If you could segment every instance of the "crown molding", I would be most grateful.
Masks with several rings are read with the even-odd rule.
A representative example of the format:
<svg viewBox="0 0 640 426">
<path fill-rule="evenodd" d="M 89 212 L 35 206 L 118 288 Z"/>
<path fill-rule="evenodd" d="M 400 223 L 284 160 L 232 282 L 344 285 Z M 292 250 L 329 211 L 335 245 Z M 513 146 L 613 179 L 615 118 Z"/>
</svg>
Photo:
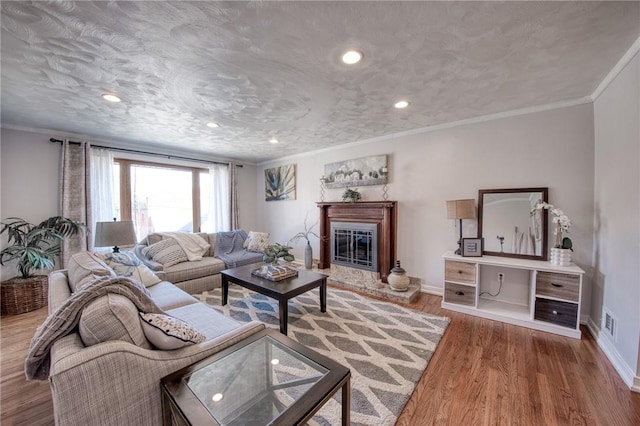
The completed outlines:
<svg viewBox="0 0 640 426">
<path fill-rule="evenodd" d="M 640 36 L 632 45 L 618 62 L 607 75 L 604 79 L 590 96 L 591 100 L 594 101 L 598 98 L 609 85 L 622 71 L 634 58 L 640 51 Z"/>
<path fill-rule="evenodd" d="M 426 127 L 386 135 L 343 144 L 308 152 L 283 157 L 258 163 L 257 166 L 264 166 L 320 154 L 341 149 L 359 146 L 387 140 L 393 140 L 402 137 L 431 132 L 456 127 L 496 120 L 523 115 L 575 106 L 590 103 L 592 103 L 591 95 L 580 98 L 536 106 L 523 108 L 497 113 Z"/>
<path fill-rule="evenodd" d="M 256 164 L 227 158 L 213 157 L 201 152 L 182 150 L 167 150 L 155 145 L 143 144 L 136 144 L 129 142 L 110 140 L 92 137 L 87 135 L 70 132 L 64 132 L 48 129 L 28 127 L 2 123 L 1 128 L 3 129 L 27 132 L 32 133 L 46 135 L 47 139 L 51 138 L 62 139 L 72 139 L 78 141 L 86 141 L 96 145 L 103 145 L 109 148 L 120 149 L 133 149 L 141 151 L 147 151 L 156 155 L 171 157 L 186 156 L 205 161 L 228 162 L 250 166 L 256 166 Z M 149 158 L 143 154 L 128 153 L 119 153 L 118 157 L 140 160 Z M 193 164 L 183 160 L 173 159 L 176 163 L 192 166 Z"/>
</svg>

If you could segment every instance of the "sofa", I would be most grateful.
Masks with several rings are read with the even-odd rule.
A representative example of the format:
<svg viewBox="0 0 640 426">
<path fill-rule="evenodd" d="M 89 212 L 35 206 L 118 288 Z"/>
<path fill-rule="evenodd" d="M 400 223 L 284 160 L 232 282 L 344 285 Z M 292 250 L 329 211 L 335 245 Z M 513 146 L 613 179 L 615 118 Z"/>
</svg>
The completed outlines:
<svg viewBox="0 0 640 426">
<path fill-rule="evenodd" d="M 112 262 L 116 258 L 120 259 L 119 267 L 131 272 L 126 279 L 146 290 L 155 304 L 167 314 L 182 321 L 200 334 L 200 343 L 184 342 L 185 346 L 170 350 L 158 348 L 155 340 L 151 341 L 147 338 L 149 325 L 144 322 L 138 308 L 128 299 L 117 292 L 98 297 L 83 307 L 79 322 L 69 334 L 54 341 L 49 352 L 48 377 L 52 394 L 55 423 L 59 425 L 117 425 L 156 426 L 162 424 L 162 415 L 160 382 L 163 377 L 220 351 L 263 329 L 265 324 L 257 321 L 240 323 L 203 304 L 179 287 L 165 280 L 161 280 L 131 254 L 124 254 L 99 257 L 90 252 L 80 252 L 71 257 L 68 269 L 49 273 L 49 312 L 60 316 L 58 307 L 69 304 L 71 295 L 86 294 L 83 290 L 105 281 L 122 280 Z"/>
<path fill-rule="evenodd" d="M 161 278 L 174 284 L 189 294 L 194 294 L 220 287 L 221 283 L 220 271 L 225 269 L 262 261 L 264 248 L 268 245 L 269 234 L 251 231 L 235 230 L 235 231 L 212 233 L 195 233 L 209 246 L 199 260 L 188 260 L 188 255 L 179 253 L 181 248 L 175 238 L 183 233 L 151 233 L 134 247 L 134 252 L 142 262 Z"/>
</svg>

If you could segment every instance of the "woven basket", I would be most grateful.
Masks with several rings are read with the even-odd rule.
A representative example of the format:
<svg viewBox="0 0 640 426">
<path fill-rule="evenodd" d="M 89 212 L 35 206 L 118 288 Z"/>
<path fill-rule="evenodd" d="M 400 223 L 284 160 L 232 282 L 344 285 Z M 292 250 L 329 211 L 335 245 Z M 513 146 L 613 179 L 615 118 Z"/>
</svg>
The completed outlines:
<svg viewBox="0 0 640 426">
<path fill-rule="evenodd" d="M 0 283 L 0 295 L 1 315 L 14 315 L 29 312 L 47 306 L 48 292 L 48 277 L 45 275 L 39 275 L 27 278 L 16 277 Z"/>
</svg>

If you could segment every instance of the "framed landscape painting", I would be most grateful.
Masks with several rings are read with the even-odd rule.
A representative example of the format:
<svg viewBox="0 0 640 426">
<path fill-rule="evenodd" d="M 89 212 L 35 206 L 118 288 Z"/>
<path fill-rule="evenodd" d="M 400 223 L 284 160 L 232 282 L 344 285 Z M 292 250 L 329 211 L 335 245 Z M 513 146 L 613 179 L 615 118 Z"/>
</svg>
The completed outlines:
<svg viewBox="0 0 640 426">
<path fill-rule="evenodd" d="M 296 187 L 295 164 L 288 165 L 265 169 L 265 201 L 294 200 L 296 199 Z"/>
<path fill-rule="evenodd" d="M 324 183 L 325 187 L 331 189 L 349 187 L 377 185 L 382 185 L 386 183 L 387 179 L 387 155 L 378 155 L 332 163 L 325 165 L 324 176 Z"/>
</svg>

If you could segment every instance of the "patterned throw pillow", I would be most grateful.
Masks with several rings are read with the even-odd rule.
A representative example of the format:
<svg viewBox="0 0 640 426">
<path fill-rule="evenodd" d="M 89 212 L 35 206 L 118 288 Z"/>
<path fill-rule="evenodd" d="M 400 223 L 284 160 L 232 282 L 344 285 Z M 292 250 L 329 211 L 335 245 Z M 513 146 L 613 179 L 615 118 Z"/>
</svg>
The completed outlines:
<svg viewBox="0 0 640 426">
<path fill-rule="evenodd" d="M 260 252 L 264 252 L 269 244 L 269 240 L 270 234 L 268 233 L 250 231 L 242 247 L 250 251 Z"/>
<path fill-rule="evenodd" d="M 157 348 L 163 350 L 171 350 L 180 348 L 185 346 L 205 342 L 206 336 L 195 329 L 189 324 L 177 318 L 162 314 L 146 313 L 141 312 L 140 317 L 142 321 L 142 327 L 146 338 Z"/>
<path fill-rule="evenodd" d="M 127 251 L 128 252 L 110 253 L 96 253 L 96 256 L 102 260 L 115 272 L 117 276 L 121 276 L 128 277 L 140 282 L 147 287 L 151 286 L 160 282 L 161 280 L 145 265 L 142 262 L 133 252 Z"/>
<path fill-rule="evenodd" d="M 166 267 L 168 267 L 179 263 L 188 261 L 186 253 L 185 253 L 174 238 L 167 238 L 142 249 L 142 254 L 156 262 L 161 264 Z"/>
</svg>

